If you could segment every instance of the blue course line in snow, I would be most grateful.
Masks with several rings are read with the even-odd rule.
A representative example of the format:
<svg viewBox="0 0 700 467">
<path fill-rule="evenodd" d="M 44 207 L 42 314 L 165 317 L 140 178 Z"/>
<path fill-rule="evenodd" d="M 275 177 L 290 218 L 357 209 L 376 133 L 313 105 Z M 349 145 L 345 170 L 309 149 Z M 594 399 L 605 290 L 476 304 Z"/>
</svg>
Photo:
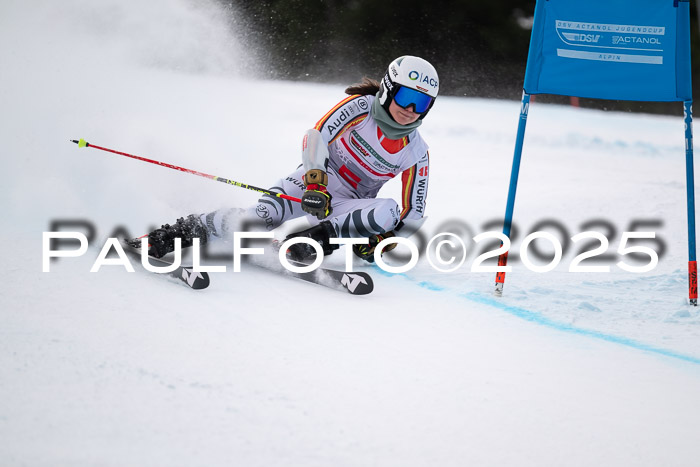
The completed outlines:
<svg viewBox="0 0 700 467">
<path fill-rule="evenodd" d="M 441 291 L 445 290 L 445 288 L 436 284 L 430 282 L 424 281 L 420 281 L 422 282 L 418 282 L 418 285 L 423 288 L 434 291 Z"/>
<path fill-rule="evenodd" d="M 676 352 L 671 350 L 660 348 L 630 339 L 595 331 L 579 328 L 565 323 L 557 322 L 542 316 L 537 313 L 524 308 L 505 304 L 494 298 L 481 294 L 472 292 L 459 295 L 474 302 L 494 307 L 527 321 L 552 328 L 561 331 L 594 338 L 622 345 L 636 349 L 650 352 L 700 365 L 700 358 L 694 357 Z"/>
<path fill-rule="evenodd" d="M 537 313 L 521 307 L 506 304 L 493 297 L 475 292 L 470 292 L 457 295 L 473 302 L 490 306 L 506 312 L 517 317 L 533 323 L 561 331 L 597 339 L 665 356 L 700 365 L 700 358 L 653 346 L 627 338 L 581 328 L 549 319 Z M 399 275 L 423 288 L 433 291 L 441 292 L 448 290 L 444 287 L 429 281 L 417 281 L 404 274 L 392 274 L 377 268 L 381 275 L 392 276 Z"/>
</svg>

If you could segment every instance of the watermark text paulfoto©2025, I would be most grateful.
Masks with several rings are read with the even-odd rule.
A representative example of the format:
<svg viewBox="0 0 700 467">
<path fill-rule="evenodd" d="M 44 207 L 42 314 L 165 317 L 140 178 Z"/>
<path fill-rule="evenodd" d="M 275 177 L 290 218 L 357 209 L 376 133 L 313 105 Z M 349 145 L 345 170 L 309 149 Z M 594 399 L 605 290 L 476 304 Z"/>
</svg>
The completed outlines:
<svg viewBox="0 0 700 467">
<path fill-rule="evenodd" d="M 552 271 L 561 263 L 563 254 L 562 242 L 553 234 L 543 231 L 529 233 L 520 243 L 520 260 L 527 269 L 540 273 Z M 425 246 L 424 252 L 432 268 L 443 273 L 455 272 L 463 267 L 470 249 L 460 236 L 451 232 L 442 232 L 432 236 Z M 635 241 L 657 239 L 654 231 L 627 231 L 622 233 L 617 250 L 619 260 L 614 265 L 627 272 L 642 273 L 652 271 L 659 262 L 659 253 L 653 248 L 643 245 L 629 245 Z M 420 257 L 419 247 L 410 238 L 390 237 L 380 242 L 376 247 L 374 257 L 377 266 L 389 273 L 405 273 L 415 267 Z M 279 262 L 287 270 L 298 273 L 309 272 L 319 267 L 324 257 L 322 246 L 312 239 L 304 237 L 293 237 L 282 243 L 278 253 Z M 50 272 L 51 258 L 80 257 L 88 250 L 88 238 L 84 233 L 76 231 L 43 231 L 42 248 L 42 271 Z M 609 264 L 580 264 L 585 260 L 605 255 L 611 242 L 602 232 L 590 230 L 575 235 L 569 238 L 574 244 L 588 242 L 598 246 L 579 253 L 569 263 L 568 272 L 592 272 L 603 273 L 612 271 Z M 471 261 L 470 272 L 510 272 L 513 266 L 483 265 L 485 261 L 500 256 L 511 249 L 511 240 L 499 231 L 488 231 L 471 237 L 476 244 L 496 240 L 500 246 L 484 252 Z M 98 272 L 102 266 L 121 266 L 130 272 L 134 271 L 118 238 L 107 238 L 89 272 Z M 274 234 L 270 232 L 234 232 L 232 238 L 233 272 L 240 272 L 242 257 L 248 255 L 263 255 L 266 249 L 244 247 L 241 242 L 252 239 L 272 239 Z M 285 253 L 290 246 L 299 242 L 308 243 L 316 250 L 316 258 L 311 264 L 300 266 L 289 262 Z M 164 273 L 179 266 L 181 261 L 180 239 L 175 239 L 174 267 L 155 267 L 148 262 L 147 249 L 147 238 L 142 238 L 142 264 L 148 271 Z M 394 242 L 408 250 L 409 255 L 404 264 L 396 266 L 388 264 L 382 257 L 382 252 Z M 192 250 L 193 270 L 200 272 L 226 272 L 226 266 L 202 266 L 199 239 L 194 239 Z M 553 257 L 545 264 L 537 264 L 530 258 L 535 240 L 548 243 Z M 330 242 L 341 245 L 366 244 L 367 238 L 335 238 Z M 79 242 L 78 248 L 58 248 L 52 246 L 52 242 L 61 238 Z M 353 259 L 352 248 L 345 248 L 345 270 L 352 273 Z M 117 257 L 107 258 L 112 251 L 116 252 Z M 624 261 L 634 257 L 634 262 Z"/>
</svg>

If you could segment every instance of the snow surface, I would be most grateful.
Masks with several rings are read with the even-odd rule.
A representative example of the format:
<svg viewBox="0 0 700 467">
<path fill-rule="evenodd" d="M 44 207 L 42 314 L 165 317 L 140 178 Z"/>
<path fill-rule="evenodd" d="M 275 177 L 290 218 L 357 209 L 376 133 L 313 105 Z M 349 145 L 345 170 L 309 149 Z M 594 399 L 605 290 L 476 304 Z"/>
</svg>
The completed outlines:
<svg viewBox="0 0 700 467">
<path fill-rule="evenodd" d="M 573 236 L 595 219 L 611 222 L 609 273 L 569 273 L 575 249 L 571 246 L 554 272 L 534 273 L 515 260 L 501 299 L 492 296 L 494 273 L 470 273 L 477 248 L 473 241 L 466 263 L 453 273 L 437 273 L 424 258 L 409 272 L 397 276 L 355 263 L 375 277 L 375 293 L 358 298 L 252 268 L 213 274 L 211 288 L 197 293 L 165 278 L 112 266 L 88 272 L 105 240 L 120 226 L 135 235 L 189 213 L 254 203 L 255 193 L 68 143 L 74 138 L 263 187 L 297 167 L 301 134 L 343 95 L 344 86 L 260 81 L 255 56 L 230 34 L 224 13 L 207 2 L 5 1 L 0 6 L 0 81 L 3 207 L 1 235 L 5 264 L 0 276 L 0 465 L 175 465 L 308 466 L 541 465 L 692 466 L 700 459 L 700 312 L 687 304 L 687 249 L 683 123 L 681 119 L 532 104 L 514 218 L 521 231 L 513 249 L 540 220 L 554 219 Z M 450 229 L 466 238 L 500 227 L 505 206 L 519 106 L 518 102 L 440 97 L 421 131 L 431 146 L 431 182 L 425 236 Z M 639 219 L 658 223 L 652 229 L 667 247 L 655 270 L 638 275 L 615 267 L 620 234 Z M 98 231 L 86 256 L 52 261 L 50 273 L 42 273 L 42 234 L 55 220 L 88 220 Z M 326 263 L 342 267 L 344 254 L 334 254 Z M 380 195 L 398 196 L 396 180 Z"/>
</svg>

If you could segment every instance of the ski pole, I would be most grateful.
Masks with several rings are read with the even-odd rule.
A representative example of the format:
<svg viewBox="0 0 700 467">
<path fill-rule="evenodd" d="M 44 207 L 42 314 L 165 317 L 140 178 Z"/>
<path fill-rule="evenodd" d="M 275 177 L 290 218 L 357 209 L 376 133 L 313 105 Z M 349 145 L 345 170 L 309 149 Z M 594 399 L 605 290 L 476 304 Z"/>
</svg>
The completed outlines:
<svg viewBox="0 0 700 467">
<path fill-rule="evenodd" d="M 102 147 L 87 142 L 83 139 L 78 140 L 69 140 L 72 142 L 78 144 L 79 147 L 89 147 L 127 157 L 161 166 L 210 179 L 250 190 L 292 201 L 301 202 L 301 199 L 284 194 L 275 192 L 213 175 L 208 174 L 185 168 L 154 160 Z"/>
</svg>

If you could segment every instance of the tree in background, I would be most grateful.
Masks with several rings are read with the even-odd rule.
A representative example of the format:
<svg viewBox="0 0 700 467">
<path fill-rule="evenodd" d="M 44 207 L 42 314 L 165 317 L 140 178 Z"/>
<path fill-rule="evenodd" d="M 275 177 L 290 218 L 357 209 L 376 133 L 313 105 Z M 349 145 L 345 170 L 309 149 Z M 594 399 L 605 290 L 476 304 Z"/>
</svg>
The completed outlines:
<svg viewBox="0 0 700 467">
<path fill-rule="evenodd" d="M 388 63 L 398 56 L 408 54 L 420 56 L 432 62 L 440 74 L 441 94 L 514 99 L 520 98 L 529 45 L 530 29 L 536 0 L 447 1 L 437 0 L 430 2 L 414 0 L 262 0 L 251 2 L 240 0 L 218 0 L 232 10 L 238 37 L 259 56 L 265 76 L 277 79 L 328 81 L 346 84 L 359 81 L 363 74 L 376 79 L 382 76 Z M 683 111 L 677 106 L 661 103 L 652 104 L 592 101 L 586 100 L 583 105 L 607 108 L 677 113 Z M 694 71 L 700 64 L 698 45 L 697 16 L 692 16 Z M 562 97 L 541 96 L 543 101 L 566 102 Z"/>
</svg>

